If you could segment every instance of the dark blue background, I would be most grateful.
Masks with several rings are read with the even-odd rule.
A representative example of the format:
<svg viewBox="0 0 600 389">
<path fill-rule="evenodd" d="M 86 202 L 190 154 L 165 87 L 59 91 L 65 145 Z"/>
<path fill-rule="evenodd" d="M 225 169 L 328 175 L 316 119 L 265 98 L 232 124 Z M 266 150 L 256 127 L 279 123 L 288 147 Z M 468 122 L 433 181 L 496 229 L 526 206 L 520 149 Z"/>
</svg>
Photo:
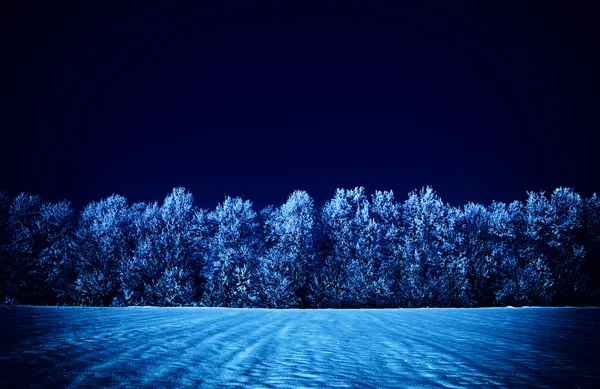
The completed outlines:
<svg viewBox="0 0 600 389">
<path fill-rule="evenodd" d="M 558 186 L 572 186 L 584 196 L 600 190 L 596 165 L 599 96 L 598 13 L 592 1 L 486 2 L 397 2 L 355 5 L 340 1 L 311 6 L 281 2 L 253 6 L 229 2 L 200 2 L 174 6 L 152 2 L 124 4 L 24 1 L 12 6 L 2 5 L 1 122 L 0 190 L 37 192 L 47 200 L 71 199 L 77 207 L 117 192 L 132 201 L 160 200 L 176 185 L 192 190 L 198 205 L 211 208 L 227 194 L 251 199 L 259 207 L 283 202 L 294 189 L 306 189 L 321 205 L 340 187 L 366 186 L 367 191 L 392 189 L 401 201 L 411 189 L 429 185 L 454 206 L 474 202 L 524 200 L 526 190 L 551 190 Z"/>
</svg>

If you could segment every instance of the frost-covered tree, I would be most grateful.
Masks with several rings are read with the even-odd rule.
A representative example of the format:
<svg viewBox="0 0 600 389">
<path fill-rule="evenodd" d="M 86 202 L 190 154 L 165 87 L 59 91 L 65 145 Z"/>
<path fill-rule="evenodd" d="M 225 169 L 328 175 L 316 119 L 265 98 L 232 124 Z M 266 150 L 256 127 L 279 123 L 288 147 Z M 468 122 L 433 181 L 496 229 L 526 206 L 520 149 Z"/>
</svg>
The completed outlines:
<svg viewBox="0 0 600 389">
<path fill-rule="evenodd" d="M 9 210 L 11 201 L 10 197 L 7 192 L 0 191 L 0 251 L 8 241 L 8 224 Z"/>
<path fill-rule="evenodd" d="M 427 187 L 418 192 L 413 190 L 403 205 L 402 213 L 405 229 L 402 238 L 402 247 L 403 257 L 406 264 L 405 288 L 411 292 L 407 302 L 408 306 L 426 306 L 445 305 L 447 299 L 445 293 L 447 289 L 463 288 L 464 266 L 460 263 L 460 259 L 455 256 L 451 238 L 454 226 L 449 223 L 450 207 L 444 204 L 431 188 Z"/>
<path fill-rule="evenodd" d="M 76 233 L 76 240 L 78 245 L 77 278 L 75 286 L 78 301 L 83 304 L 96 305 L 110 305 L 114 303 L 119 303 L 119 274 L 120 264 L 127 259 L 130 253 L 128 238 L 128 221 L 129 211 L 126 199 L 119 195 L 113 195 L 98 202 L 93 202 L 86 206 L 81 215 Z"/>
<path fill-rule="evenodd" d="M 376 278 L 377 282 L 374 286 L 374 298 L 373 305 L 378 306 L 396 307 L 402 305 L 407 298 L 407 292 L 403 287 L 402 281 L 405 270 L 405 263 L 402 256 L 401 235 L 403 231 L 401 217 L 401 208 L 394 200 L 394 195 L 392 191 L 376 191 L 372 196 L 370 209 L 372 218 L 376 229 L 375 234 L 375 240 L 376 244 L 373 250 Z"/>
<path fill-rule="evenodd" d="M 587 287 L 585 303 L 600 304 L 600 198 L 594 193 L 591 197 L 585 200 L 583 214 L 583 239 L 586 250 L 586 259 L 580 271 L 584 275 L 590 278 Z"/>
<path fill-rule="evenodd" d="M 161 229 L 160 234 L 156 237 L 160 262 L 157 277 L 151 281 L 148 291 L 152 299 L 156 305 L 189 305 L 195 301 L 195 279 L 200 270 L 200 260 L 196 248 L 197 243 L 195 221 L 196 210 L 193 204 L 193 196 L 183 188 L 175 188 L 165 199 L 159 211 Z"/>
<path fill-rule="evenodd" d="M 119 277 L 121 288 L 120 304 L 131 305 L 154 305 L 167 306 L 196 304 L 200 288 L 199 281 L 202 262 L 202 229 L 204 221 L 204 212 L 193 207 L 193 196 L 182 188 L 175 188 L 165 199 L 161 207 L 155 202 L 150 204 L 138 203 L 131 207 L 129 215 L 130 256 L 123 258 L 119 266 Z"/>
<path fill-rule="evenodd" d="M 141 203 L 133 204 L 129 211 L 128 238 L 128 245 L 131 255 L 124 257 L 118 264 L 118 275 L 120 291 L 118 303 L 122 305 L 150 305 L 155 303 L 147 290 L 159 276 L 161 268 L 162 258 L 160 252 L 159 237 L 162 231 L 158 204 L 154 202 L 149 204 Z"/>
<path fill-rule="evenodd" d="M 265 252 L 261 259 L 260 268 L 263 305 L 270 307 L 286 308 L 299 305 L 306 296 L 307 281 L 310 273 L 313 269 L 314 254 L 313 249 L 314 209 L 313 200 L 305 191 L 294 191 L 282 206 L 274 210 L 270 209 L 265 209 Z"/>
<path fill-rule="evenodd" d="M 600 198 L 595 192 L 592 196 L 584 201 L 583 218 L 584 232 L 584 239 L 589 258 L 595 258 L 595 260 L 600 260 Z"/>
<path fill-rule="evenodd" d="M 8 300 L 13 299 L 21 303 L 39 303 L 40 298 L 41 276 L 36 268 L 37 259 L 42 247 L 42 238 L 39 226 L 40 210 L 42 204 L 40 196 L 21 193 L 12 200 L 8 212 L 7 226 L 8 234 L 8 241 L 4 251 L 5 257 L 3 261 L 6 267 L 4 269 L 5 275 L 4 298 Z"/>
<path fill-rule="evenodd" d="M 215 210 L 207 214 L 207 222 L 212 233 L 209 238 L 207 258 L 203 272 L 206 283 L 203 296 L 203 303 L 210 306 L 247 307 L 256 306 L 259 302 L 257 249 L 258 245 L 256 237 L 257 229 L 256 214 L 250 201 L 234 198 L 226 197 L 225 201 L 217 206 Z"/>
<path fill-rule="evenodd" d="M 312 286 L 313 300 L 320 300 L 325 306 L 340 307 L 351 307 L 372 306 L 378 298 L 385 280 L 380 278 L 379 267 L 377 260 L 377 225 L 371 215 L 369 202 L 362 187 L 350 190 L 338 189 L 333 199 L 327 202 L 323 208 L 321 217 L 326 241 L 326 251 L 322 253 L 322 262 L 320 272 Z"/>
<path fill-rule="evenodd" d="M 70 301 L 74 279 L 72 258 L 74 253 L 72 224 L 73 220 L 73 213 L 69 202 L 42 203 L 40 196 L 22 193 L 13 199 L 8 210 L 7 217 L 0 221 L 5 224 L 5 231 L 2 258 L 4 273 L 5 299 L 15 298 L 17 302 L 33 304 L 51 304 Z"/>
<path fill-rule="evenodd" d="M 491 305 L 495 302 L 494 289 L 498 268 L 497 257 L 492 255 L 491 232 L 490 224 L 492 219 L 485 207 L 479 204 L 469 203 L 463 207 L 458 217 L 456 235 L 460 242 L 459 244 L 465 259 L 466 269 L 466 274 L 469 288 L 468 292 L 472 304 L 479 306 L 487 306 Z"/>
<path fill-rule="evenodd" d="M 10 279 L 10 275 L 8 270 L 10 267 L 11 262 L 9 256 L 9 249 L 10 231 L 8 222 L 9 216 L 9 210 L 11 201 L 10 197 L 7 193 L 0 191 L 0 269 L 4 269 L 0 274 L 0 303 L 10 303 L 14 297 L 10 295 L 8 288 L 11 286 Z"/>
<path fill-rule="evenodd" d="M 312 200 L 306 192 L 295 191 L 280 208 L 266 207 L 257 217 L 249 201 L 227 198 L 212 213 L 194 208 L 191 194 L 177 187 L 160 203 L 138 203 L 129 207 L 123 197 L 116 195 L 87 205 L 77 221 L 68 202 L 44 203 L 38 196 L 21 194 L 13 199 L 0 191 L 0 289 L 2 301 L 37 304 L 74 303 L 93 305 L 190 305 L 290 307 L 296 306 L 335 307 L 443 306 L 565 304 L 598 304 L 600 297 L 600 201 L 596 195 L 584 200 L 570 188 L 557 188 L 548 198 L 542 193 L 528 193 L 527 202 L 493 203 L 488 207 L 470 203 L 459 209 L 443 203 L 431 188 L 413 191 L 402 205 L 394 202 L 393 192 L 376 192 L 368 201 L 363 188 L 339 191 L 317 214 Z"/>
<path fill-rule="evenodd" d="M 462 210 L 457 207 L 447 207 L 446 225 L 442 232 L 441 236 L 442 248 L 441 252 L 444 258 L 442 274 L 438 283 L 439 287 L 439 296 L 437 305 L 449 307 L 460 306 L 472 306 L 472 300 L 469 293 L 468 270 L 468 260 L 463 249 L 470 244 L 464 245 L 465 241 L 459 231 Z"/>
<path fill-rule="evenodd" d="M 359 201 L 365 202 L 363 189 L 358 187 L 356 191 L 349 191 L 342 189 L 337 189 L 334 198 L 327 202 L 321 211 L 320 217 L 321 241 L 321 249 L 317 273 L 311 283 L 310 298 L 312 304 L 318 307 L 341 307 L 344 303 L 351 304 L 354 296 L 350 296 L 347 270 L 349 265 L 351 255 L 350 243 L 344 236 L 349 236 L 351 228 L 349 219 L 353 216 L 351 208 L 352 206 L 346 198 L 349 192 L 356 193 Z"/>
<path fill-rule="evenodd" d="M 495 201 L 487 209 L 487 226 L 488 230 L 487 241 L 489 260 L 481 273 L 486 274 L 488 282 L 484 284 L 490 288 L 494 296 L 493 304 L 514 305 L 517 301 L 519 279 L 519 257 L 516 245 L 518 228 L 521 224 L 522 204 L 516 201 L 508 206 L 504 203 Z M 483 295 L 487 297 L 487 291 Z"/>
<path fill-rule="evenodd" d="M 510 215 L 516 227 L 516 246 L 518 253 L 518 269 L 515 277 L 517 281 L 516 298 L 517 304 L 545 304 L 550 301 L 552 297 L 553 279 L 548 261 L 549 256 L 548 243 L 550 231 L 551 207 L 544 193 L 528 192 L 528 199 L 524 205 L 519 202 L 513 202 L 509 208 Z"/>
<path fill-rule="evenodd" d="M 36 264 L 36 269 L 44 286 L 41 292 L 45 294 L 43 299 L 45 303 L 71 302 L 75 292 L 73 288 L 76 279 L 75 266 L 74 217 L 70 202 L 66 201 L 55 203 L 43 203 L 40 210 L 40 216 L 38 220 L 38 228 L 42 236 L 43 242 Z"/>
<path fill-rule="evenodd" d="M 586 253 L 583 244 L 583 224 L 584 202 L 579 195 L 568 188 L 557 188 L 550 196 L 550 223 L 547 240 L 549 252 L 549 265 L 553 278 L 554 302 L 560 304 L 565 304 L 576 297 L 583 298 L 583 294 L 586 289 L 586 281 L 582 276 L 580 269 L 584 262 Z"/>
</svg>

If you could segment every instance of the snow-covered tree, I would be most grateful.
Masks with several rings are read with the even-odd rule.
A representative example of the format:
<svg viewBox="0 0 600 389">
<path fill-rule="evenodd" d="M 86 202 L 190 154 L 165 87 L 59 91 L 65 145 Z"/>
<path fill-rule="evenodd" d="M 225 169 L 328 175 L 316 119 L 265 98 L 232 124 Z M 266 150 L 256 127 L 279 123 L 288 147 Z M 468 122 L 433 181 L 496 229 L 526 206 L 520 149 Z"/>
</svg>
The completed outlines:
<svg viewBox="0 0 600 389">
<path fill-rule="evenodd" d="M 259 301 L 257 248 L 258 244 L 256 237 L 257 228 L 256 215 L 251 202 L 240 198 L 234 198 L 226 197 L 225 201 L 217 206 L 215 210 L 207 214 L 207 221 L 212 232 L 209 238 L 207 258 L 203 271 L 206 282 L 203 298 L 203 303 L 210 306 L 249 307 L 257 305 Z"/>
<path fill-rule="evenodd" d="M 479 204 L 469 203 L 463 207 L 458 217 L 456 236 L 460 241 L 459 245 L 466 262 L 466 275 L 469 287 L 468 293 L 472 304 L 479 306 L 487 306 L 492 305 L 495 301 L 494 291 L 493 286 L 496 281 L 498 266 L 496 261 L 498 258 L 492 255 L 491 234 L 491 217 L 485 207 Z"/>
<path fill-rule="evenodd" d="M 403 257 L 406 265 L 405 288 L 411 292 L 407 302 L 408 306 L 415 306 L 446 305 L 445 291 L 449 288 L 453 289 L 462 283 L 461 277 L 464 267 L 460 262 L 460 258 L 455 257 L 451 243 L 451 238 L 453 226 L 449 222 L 450 207 L 444 204 L 431 187 L 410 193 L 402 208 L 402 215 L 405 229 L 402 238 L 402 247 Z M 451 281 L 452 286 L 448 285 Z"/>
<path fill-rule="evenodd" d="M 39 226 L 40 211 L 42 203 L 39 196 L 22 193 L 14 198 L 9 207 L 7 220 L 8 240 L 4 253 L 6 257 L 3 261 L 5 265 L 5 299 L 14 299 L 18 302 L 25 303 L 39 303 L 40 296 L 38 294 L 42 277 L 36 269 L 36 264 L 42 245 L 42 238 Z"/>
<path fill-rule="evenodd" d="M 487 209 L 487 221 L 486 254 L 489 259 L 483 262 L 483 268 L 479 272 L 476 268 L 472 270 L 479 278 L 483 277 L 477 273 L 483 274 L 485 282 L 479 284 L 489 289 L 483 292 L 474 290 L 474 296 L 483 296 L 482 304 L 488 305 L 489 292 L 493 292 L 494 298 L 493 303 L 503 305 L 513 305 L 517 303 L 519 266 L 518 251 L 516 245 L 516 237 L 522 206 L 521 202 L 514 202 L 508 206 L 504 203 L 494 201 Z"/>
<path fill-rule="evenodd" d="M 472 299 L 470 295 L 468 275 L 468 260 L 464 248 L 468 247 L 470 243 L 463 238 L 459 231 L 462 211 L 459 207 L 447 207 L 446 225 L 441 234 L 442 248 L 441 252 L 444 258 L 443 270 L 438 283 L 439 287 L 438 296 L 439 294 L 437 306 L 455 307 L 453 306 L 472 306 Z"/>
<path fill-rule="evenodd" d="M 129 224 L 130 248 L 132 255 L 123 259 L 120 263 L 119 272 L 121 291 L 120 303 L 127 305 L 154 305 L 167 306 L 196 304 L 200 288 L 199 281 L 203 257 L 202 246 L 202 231 L 204 220 L 204 211 L 195 209 L 192 195 L 181 188 L 174 188 L 160 207 L 156 202 L 148 204 L 138 203 L 130 207 Z"/>
<path fill-rule="evenodd" d="M 43 203 L 40 210 L 40 216 L 38 220 L 38 227 L 43 240 L 39 255 L 36 259 L 36 269 L 44 286 L 39 292 L 45 293 L 44 298 L 44 303 L 71 302 L 75 292 L 73 288 L 76 279 L 75 266 L 74 217 L 70 202 L 66 201 L 61 201 L 57 203 Z"/>
<path fill-rule="evenodd" d="M 313 269 L 314 254 L 313 249 L 314 209 L 313 200 L 305 191 L 294 191 L 282 206 L 274 210 L 268 209 L 263 212 L 266 216 L 265 221 L 265 235 L 266 241 L 265 252 L 261 259 L 260 268 L 263 303 L 269 307 L 286 307 L 297 306 L 306 296 L 307 281 L 310 273 Z"/>
<path fill-rule="evenodd" d="M 128 238 L 128 221 L 129 211 L 126 199 L 119 195 L 113 195 L 98 202 L 93 202 L 86 206 L 81 215 L 76 233 L 76 240 L 78 245 L 77 278 L 75 287 L 79 303 L 94 305 L 110 305 L 118 301 L 119 295 L 119 274 L 120 264 L 125 261 L 130 253 Z"/>
<path fill-rule="evenodd" d="M 569 299 L 573 299 L 577 296 L 582 298 L 585 290 L 585 280 L 581 275 L 580 269 L 584 262 L 586 253 L 583 244 L 583 222 L 584 202 L 579 195 L 568 188 L 558 188 L 550 195 L 550 227 L 548 233 L 547 243 L 549 247 L 549 265 L 553 278 L 554 301 L 559 304 L 566 304 Z"/>
<path fill-rule="evenodd" d="M 10 205 L 11 201 L 10 196 L 5 192 L 0 191 L 0 269 L 4 269 L 0 274 L 0 303 L 11 303 L 14 296 L 10 296 L 9 289 L 11 285 L 10 274 L 8 270 L 11 264 L 11 259 L 9 256 L 9 251 L 10 231 L 8 222 Z"/>
<path fill-rule="evenodd" d="M 196 237 L 195 218 L 196 211 L 193 202 L 193 196 L 183 188 L 175 188 L 165 199 L 159 210 L 161 231 L 156 238 L 158 245 L 158 253 L 161 262 L 158 269 L 160 273 L 158 277 L 152 280 L 148 291 L 156 305 L 189 305 L 195 301 L 195 291 L 194 287 L 195 275 L 199 273 L 201 265 L 196 248 L 197 241 Z"/>
<path fill-rule="evenodd" d="M 2 249 L 2 246 L 8 242 L 8 224 L 9 210 L 11 201 L 10 197 L 6 192 L 0 191 L 0 249 Z"/>
<path fill-rule="evenodd" d="M 150 305 L 154 303 L 147 290 L 160 275 L 162 259 L 160 251 L 159 237 L 162 231 L 158 204 L 154 202 L 149 204 L 141 203 L 133 204 L 129 211 L 128 238 L 128 244 L 131 255 L 124 258 L 119 262 L 118 272 L 120 288 L 119 305 Z"/>
<path fill-rule="evenodd" d="M 583 214 L 583 221 L 585 233 L 586 248 L 588 249 L 588 253 L 592 255 L 599 256 L 600 254 L 600 197 L 595 192 L 591 197 L 585 200 Z"/>
<path fill-rule="evenodd" d="M 323 208 L 321 217 L 327 246 L 322 258 L 320 273 L 312 286 L 313 300 L 322 300 L 323 305 L 337 307 L 349 307 L 372 306 L 379 297 L 382 287 L 387 282 L 380 278 L 379 267 L 377 260 L 377 225 L 371 216 L 370 205 L 362 187 L 350 190 L 338 189 L 333 199 L 326 203 Z"/>
<path fill-rule="evenodd" d="M 22 193 L 13 199 L 8 210 L 7 217 L 0 221 L 5 224 L 5 243 L 3 247 L 2 260 L 5 271 L 3 283 L 6 289 L 4 298 L 16 298 L 18 302 L 33 304 L 51 304 L 70 301 L 74 279 L 73 264 L 74 247 L 73 242 L 73 213 L 69 202 L 42 203 L 40 196 Z M 2 203 L 7 201 L 0 199 Z"/>
<path fill-rule="evenodd" d="M 581 277 L 587 277 L 588 280 L 585 303 L 590 304 L 600 304 L 600 197 L 594 193 L 591 197 L 585 200 L 583 214 L 583 230 L 584 232 L 582 237 L 586 251 L 586 259 L 583 265 L 580 269 Z"/>
<path fill-rule="evenodd" d="M 116 195 L 88 205 L 76 221 L 69 202 L 45 203 L 37 196 L 22 193 L 13 199 L 0 191 L 0 290 L 2 301 L 40 304 L 75 303 L 95 305 L 196 305 L 243 307 L 291 307 L 295 306 L 334 307 L 440 306 L 563 304 L 597 303 L 600 299 L 600 201 L 596 195 L 584 200 L 570 188 L 557 188 L 548 198 L 542 193 L 528 193 L 527 202 L 493 203 L 488 207 L 470 203 L 459 209 L 443 203 L 431 188 L 413 191 L 402 205 L 394 202 L 393 192 L 376 192 L 369 201 L 361 187 L 350 190 L 339 189 L 318 214 L 308 193 L 296 190 L 280 208 L 266 207 L 257 217 L 250 202 L 228 197 L 211 212 L 194 208 L 192 195 L 177 187 L 160 203 L 138 203 L 129 207 L 124 197 Z"/>
<path fill-rule="evenodd" d="M 402 256 L 401 235 L 403 231 L 401 217 L 401 208 L 394 200 L 394 195 L 392 191 L 377 191 L 372 195 L 370 208 L 372 218 L 376 227 L 375 238 L 376 244 L 373 251 L 376 277 L 377 282 L 374 286 L 374 305 L 379 306 L 395 307 L 400 306 L 407 298 L 407 292 L 403 287 L 402 281 L 405 270 L 405 264 Z"/>
<path fill-rule="evenodd" d="M 553 279 L 548 261 L 548 240 L 551 223 L 551 207 L 544 193 L 528 192 L 528 198 L 525 204 L 514 202 L 509 206 L 509 212 L 516 227 L 516 246 L 518 253 L 518 270 L 515 278 L 517 283 L 516 296 L 517 304 L 544 304 L 550 301 L 552 297 Z"/>
</svg>

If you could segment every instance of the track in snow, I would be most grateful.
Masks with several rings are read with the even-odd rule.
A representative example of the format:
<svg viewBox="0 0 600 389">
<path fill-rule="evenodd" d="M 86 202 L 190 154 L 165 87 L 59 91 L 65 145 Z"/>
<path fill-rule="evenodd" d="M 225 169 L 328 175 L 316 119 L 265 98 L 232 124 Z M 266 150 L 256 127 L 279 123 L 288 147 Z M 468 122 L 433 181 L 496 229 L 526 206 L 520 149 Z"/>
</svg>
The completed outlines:
<svg viewBox="0 0 600 389">
<path fill-rule="evenodd" d="M 196 308 L 87 308 L 18 307 L 0 310 L 0 387 L 151 387 L 160 388 L 177 387 L 336 388 L 349 387 L 372 388 L 454 388 L 458 387 L 537 388 L 589 388 L 600 382 L 600 309 L 590 308 L 397 309 L 391 310 L 283 310 Z"/>
</svg>

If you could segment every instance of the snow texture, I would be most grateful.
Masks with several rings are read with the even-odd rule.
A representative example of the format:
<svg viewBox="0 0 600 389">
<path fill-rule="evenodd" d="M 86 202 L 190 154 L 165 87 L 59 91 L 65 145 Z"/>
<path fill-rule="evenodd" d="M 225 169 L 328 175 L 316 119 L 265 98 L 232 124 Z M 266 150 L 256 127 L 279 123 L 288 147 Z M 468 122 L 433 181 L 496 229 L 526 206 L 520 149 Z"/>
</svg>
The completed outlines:
<svg viewBox="0 0 600 389">
<path fill-rule="evenodd" d="M 23 387 L 157 387 L 344 388 L 457 388 L 461 387 L 522 388 L 589 388 L 600 382 L 600 338 L 599 334 L 600 308 L 539 308 L 339 310 L 279 310 L 210 308 L 89 308 L 17 307 L 0 311 L 0 388 Z"/>
</svg>

